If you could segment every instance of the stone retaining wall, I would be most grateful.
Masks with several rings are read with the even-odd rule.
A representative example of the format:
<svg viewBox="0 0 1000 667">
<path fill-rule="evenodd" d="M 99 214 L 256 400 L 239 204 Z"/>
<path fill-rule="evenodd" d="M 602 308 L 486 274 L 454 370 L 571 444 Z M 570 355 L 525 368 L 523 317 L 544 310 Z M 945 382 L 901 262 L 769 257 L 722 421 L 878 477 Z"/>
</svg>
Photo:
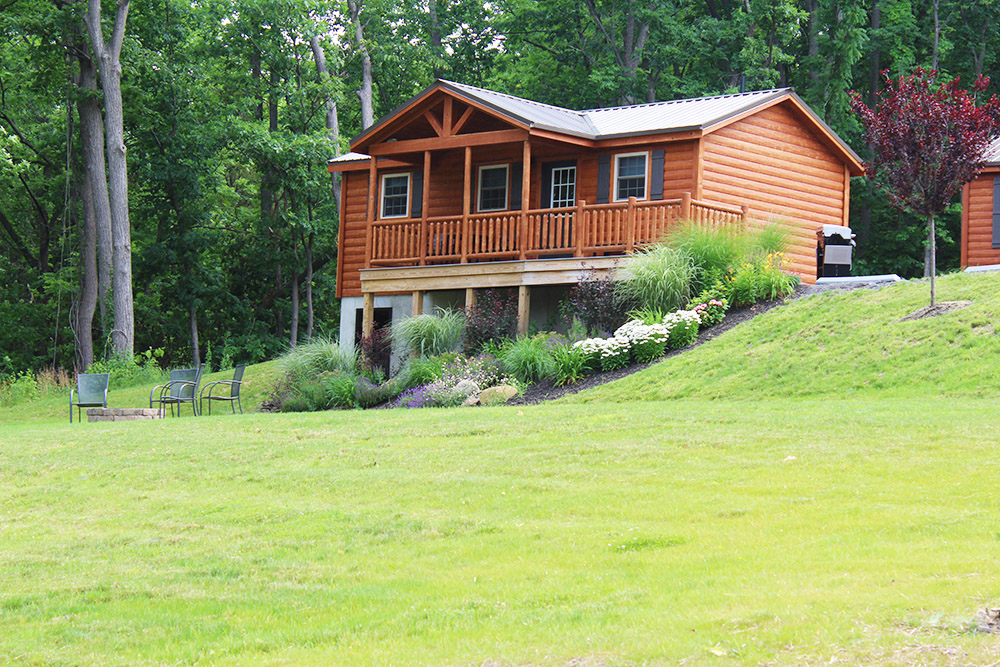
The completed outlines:
<svg viewBox="0 0 1000 667">
<path fill-rule="evenodd" d="M 128 421 L 158 419 L 162 418 L 161 410 L 154 408 L 88 408 L 86 411 L 89 422 L 120 421 Z"/>
</svg>

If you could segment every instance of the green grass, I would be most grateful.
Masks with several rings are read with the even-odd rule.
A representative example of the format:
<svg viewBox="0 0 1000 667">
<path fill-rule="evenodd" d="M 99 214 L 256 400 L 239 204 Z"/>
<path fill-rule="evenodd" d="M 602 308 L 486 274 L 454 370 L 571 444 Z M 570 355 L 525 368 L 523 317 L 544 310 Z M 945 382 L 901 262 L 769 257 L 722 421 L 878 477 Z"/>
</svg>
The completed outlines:
<svg viewBox="0 0 1000 667">
<path fill-rule="evenodd" d="M 662 362 L 649 370 L 565 400 L 572 402 L 596 402 L 675 399 L 680 397 L 729 398 L 815 396 L 846 397 L 854 395 L 919 397 L 925 395 L 992 396 L 1000 386 L 1000 274 L 957 274 L 939 278 L 938 301 L 973 301 L 969 307 L 936 317 L 903 322 L 899 319 L 930 303 L 927 283 L 902 283 L 875 291 L 833 292 L 797 300 L 729 331 L 708 344 Z"/>
<path fill-rule="evenodd" d="M 1000 605 L 995 555 L 1000 543 L 1000 494 L 992 493 L 1000 460 L 1000 419 L 987 334 L 970 331 L 997 306 L 998 277 L 944 278 L 942 298 L 976 301 L 964 311 L 894 329 L 897 318 L 924 304 L 924 289 L 914 286 L 800 301 L 629 379 L 639 391 L 612 386 L 605 402 L 496 408 L 232 415 L 126 423 L 67 424 L 64 401 L 44 401 L 0 412 L 0 665 L 649 665 L 988 664 L 1000 660 L 996 639 L 969 631 L 978 608 Z M 884 386 L 831 384 L 811 398 L 798 395 L 809 366 L 825 358 L 814 346 L 846 355 L 832 335 L 799 342 L 806 308 L 813 310 L 817 329 L 835 325 L 854 343 L 859 374 L 880 359 L 881 339 L 905 335 L 922 358 L 937 368 L 937 393 L 921 370 L 897 371 Z M 680 363 L 704 368 L 718 354 L 728 355 L 703 397 L 660 400 Z M 774 377 L 739 383 L 758 369 L 784 368 L 792 397 L 779 397 Z M 252 367 L 246 374 L 258 396 L 275 369 Z M 964 377 L 961 360 L 974 352 L 980 362 L 978 380 Z M 769 342 L 765 322 L 786 333 L 785 346 Z M 141 388 L 120 392 L 121 405 L 133 404 L 144 395 Z"/>
<path fill-rule="evenodd" d="M 946 663 L 945 647 L 980 662 L 997 659 L 997 642 L 965 631 L 978 606 L 997 602 L 995 570 L 1000 496 L 991 492 L 1000 460 L 1000 417 L 993 400 L 929 401 L 683 401 L 604 405 L 242 416 L 108 424 L 4 422 L 0 431 L 0 661 L 29 664 L 351 664 L 674 664 L 683 658 L 690 664 L 723 664 L 863 662 L 910 664 L 914 651 L 930 664 Z"/>
</svg>

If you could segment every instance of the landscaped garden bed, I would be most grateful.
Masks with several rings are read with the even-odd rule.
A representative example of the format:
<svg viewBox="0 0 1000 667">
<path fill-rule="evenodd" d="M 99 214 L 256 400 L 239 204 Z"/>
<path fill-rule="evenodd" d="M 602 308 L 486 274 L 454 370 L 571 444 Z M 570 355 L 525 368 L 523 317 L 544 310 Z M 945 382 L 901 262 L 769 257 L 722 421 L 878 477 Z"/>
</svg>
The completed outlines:
<svg viewBox="0 0 1000 667">
<path fill-rule="evenodd" d="M 624 277 L 590 275 L 572 287 L 558 309 L 563 319 L 548 330 L 516 336 L 516 300 L 511 289 L 478 290 L 475 305 L 465 310 L 444 310 L 404 319 L 363 339 L 358 350 L 342 350 L 335 341 L 320 339 L 292 350 L 283 360 L 286 372 L 262 408 L 277 411 L 311 411 L 335 408 L 409 408 L 487 405 L 509 402 L 530 403 L 550 399 L 626 375 L 648 365 L 765 309 L 760 305 L 792 294 L 799 280 L 784 272 L 783 233 L 774 225 L 750 232 L 682 225 L 662 243 L 643 249 L 630 257 Z M 392 348 L 407 361 L 388 376 Z M 727 317 L 731 304 L 736 310 Z"/>
</svg>

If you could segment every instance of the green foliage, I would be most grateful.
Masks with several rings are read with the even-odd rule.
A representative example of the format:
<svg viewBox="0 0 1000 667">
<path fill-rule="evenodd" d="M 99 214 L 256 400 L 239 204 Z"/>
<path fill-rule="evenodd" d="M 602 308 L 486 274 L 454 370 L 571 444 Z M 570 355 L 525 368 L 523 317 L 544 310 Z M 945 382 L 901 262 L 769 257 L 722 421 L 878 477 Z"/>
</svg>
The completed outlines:
<svg viewBox="0 0 1000 667">
<path fill-rule="evenodd" d="M 392 339 L 403 353 L 414 353 L 422 357 L 434 356 L 458 350 L 460 346 L 465 327 L 465 316 L 461 311 L 438 308 L 434 315 L 424 314 L 406 318 L 392 325 Z"/>
<path fill-rule="evenodd" d="M 499 358 L 501 366 L 505 372 L 525 384 L 534 382 L 551 374 L 553 363 L 552 354 L 549 349 L 548 336 L 543 334 L 530 337 L 523 337 L 514 341 L 503 350 Z"/>
<path fill-rule="evenodd" d="M 785 257 L 781 254 L 770 254 L 763 258 L 745 262 L 728 273 L 721 284 L 727 299 L 734 307 L 745 307 L 764 300 L 771 300 L 790 295 L 798 284 L 799 279 L 782 271 Z"/>
<path fill-rule="evenodd" d="M 33 373 L 26 371 L 22 371 L 10 379 L 0 382 L 0 407 L 8 407 L 36 400 L 41 396 Z"/>
<path fill-rule="evenodd" d="M 430 358 L 424 357 L 411 358 L 397 376 L 397 380 L 403 389 L 407 389 L 421 385 L 428 384 L 441 378 L 445 362 L 443 357 L 439 356 Z"/>
<path fill-rule="evenodd" d="M 698 225 L 692 222 L 684 222 L 671 231 L 667 238 L 667 245 L 683 252 L 690 257 L 694 268 L 694 274 L 691 280 L 691 291 L 695 293 L 699 292 L 723 277 L 727 270 L 739 262 L 748 252 L 752 243 L 749 235 L 732 226 L 716 227 L 707 227 Z"/>
<path fill-rule="evenodd" d="M 571 345 L 557 346 L 551 351 L 552 363 L 552 377 L 556 386 L 576 383 L 587 376 L 590 359 L 588 354 Z"/>
<path fill-rule="evenodd" d="M 749 257 L 764 257 L 783 254 L 787 249 L 789 237 L 788 227 L 777 221 L 770 221 L 758 230 L 750 233 L 751 245 Z"/>
<path fill-rule="evenodd" d="M 694 263 L 686 252 L 664 245 L 653 245 L 632 255 L 628 265 L 629 277 L 616 283 L 616 289 L 625 301 L 636 304 L 638 308 L 651 308 L 666 312 L 678 309 L 690 298 L 692 281 L 696 274 Z"/>
<path fill-rule="evenodd" d="M 359 377 L 349 372 L 339 371 L 326 374 L 321 378 L 321 384 L 325 391 L 328 406 L 343 408 L 354 408 L 359 406 L 356 396 L 356 388 Z"/>
<path fill-rule="evenodd" d="M 629 320 L 638 320 L 647 325 L 651 324 L 662 323 L 668 312 L 655 308 L 647 307 L 632 310 L 628 314 Z"/>
<path fill-rule="evenodd" d="M 156 349 L 143 352 L 135 355 L 131 358 L 114 355 L 103 361 L 94 362 L 87 370 L 88 373 L 109 373 L 109 389 L 119 389 L 143 384 L 154 385 L 160 382 L 164 377 L 164 371 L 158 366 L 158 361 L 163 355 L 163 349 Z"/>
<path fill-rule="evenodd" d="M 352 375 L 358 372 L 359 366 L 359 358 L 356 349 L 343 350 L 336 339 L 323 336 L 317 336 L 311 342 L 301 343 L 281 357 L 280 362 L 286 372 L 293 376 L 316 377 L 325 372 L 341 371 Z"/>
<path fill-rule="evenodd" d="M 335 373 L 326 372 L 318 376 L 287 375 L 281 389 L 280 412 L 314 412 L 328 409 L 332 403 L 331 399 L 332 393 L 330 385 L 333 377 L 343 377 L 347 375 L 339 372 Z"/>
</svg>

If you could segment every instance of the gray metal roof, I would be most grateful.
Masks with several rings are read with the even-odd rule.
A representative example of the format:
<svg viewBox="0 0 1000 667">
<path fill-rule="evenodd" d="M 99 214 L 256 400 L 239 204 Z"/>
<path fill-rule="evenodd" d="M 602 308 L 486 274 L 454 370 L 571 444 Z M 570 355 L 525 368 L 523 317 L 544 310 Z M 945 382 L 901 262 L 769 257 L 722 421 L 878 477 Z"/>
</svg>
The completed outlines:
<svg viewBox="0 0 1000 667">
<path fill-rule="evenodd" d="M 1000 137 L 996 138 L 987 149 L 984 156 L 985 165 L 992 166 L 1000 165 Z"/>
<path fill-rule="evenodd" d="M 779 89 L 625 106 L 577 111 L 533 101 L 473 86 L 445 80 L 437 81 L 354 139 L 353 145 L 393 118 L 397 112 L 439 87 L 446 89 L 530 127 L 597 140 L 616 137 L 706 129 L 760 106 L 784 97 L 793 97 L 818 125 L 828 132 L 846 153 L 860 164 L 860 158 L 836 133 L 789 88 Z"/>
<path fill-rule="evenodd" d="M 626 106 L 575 111 L 449 81 L 440 81 L 444 86 L 460 91 L 506 115 L 513 116 L 527 124 L 594 139 L 659 132 L 668 132 L 695 129 L 703 129 L 771 100 L 790 94 L 790 88 Z"/>
<path fill-rule="evenodd" d="M 638 105 L 589 110 L 583 112 L 595 127 L 598 138 L 649 133 L 704 129 L 769 101 L 785 96 L 791 92 L 790 88 L 727 95 L 670 101 Z"/>
</svg>

